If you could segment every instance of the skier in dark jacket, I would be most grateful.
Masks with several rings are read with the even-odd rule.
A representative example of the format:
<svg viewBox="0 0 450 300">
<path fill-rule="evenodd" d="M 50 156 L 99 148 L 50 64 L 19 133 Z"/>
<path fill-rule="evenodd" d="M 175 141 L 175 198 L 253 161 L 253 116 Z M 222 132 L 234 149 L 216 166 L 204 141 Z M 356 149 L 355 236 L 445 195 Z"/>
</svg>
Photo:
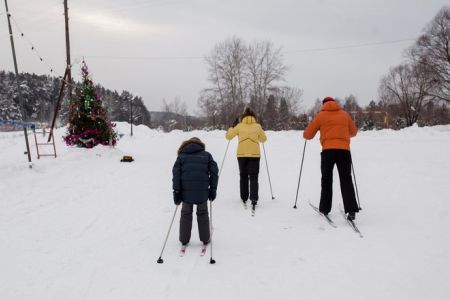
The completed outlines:
<svg viewBox="0 0 450 300">
<path fill-rule="evenodd" d="M 191 236 L 193 205 L 197 204 L 197 220 L 200 240 L 206 245 L 210 240 L 210 233 L 207 200 L 213 201 L 216 197 L 216 193 L 218 181 L 218 167 L 211 154 L 205 150 L 205 144 L 198 138 L 194 137 L 182 143 L 178 150 L 178 156 L 172 170 L 173 176 L 173 191 L 174 201 L 176 205 L 182 204 L 180 223 L 180 231 L 179 240 L 184 245 L 188 244 Z"/>
</svg>

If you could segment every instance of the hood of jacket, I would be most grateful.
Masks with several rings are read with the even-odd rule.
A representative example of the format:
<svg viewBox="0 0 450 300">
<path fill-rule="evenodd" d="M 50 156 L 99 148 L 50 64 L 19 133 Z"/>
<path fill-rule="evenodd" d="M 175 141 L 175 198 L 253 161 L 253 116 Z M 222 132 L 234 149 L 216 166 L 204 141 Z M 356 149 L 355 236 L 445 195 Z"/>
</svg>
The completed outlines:
<svg viewBox="0 0 450 300">
<path fill-rule="evenodd" d="M 199 152 L 205 150 L 205 144 L 198 139 L 189 139 L 191 140 L 187 140 L 182 143 L 178 150 L 178 154 L 185 153 L 185 154 L 189 154 Z"/>
<path fill-rule="evenodd" d="M 246 116 L 241 119 L 241 123 L 246 124 L 250 124 L 257 123 L 256 118 L 253 116 Z"/>
<path fill-rule="evenodd" d="M 322 111 L 336 111 L 341 110 L 341 107 L 338 102 L 334 101 L 329 101 L 325 103 L 324 103 L 321 108 Z"/>
</svg>

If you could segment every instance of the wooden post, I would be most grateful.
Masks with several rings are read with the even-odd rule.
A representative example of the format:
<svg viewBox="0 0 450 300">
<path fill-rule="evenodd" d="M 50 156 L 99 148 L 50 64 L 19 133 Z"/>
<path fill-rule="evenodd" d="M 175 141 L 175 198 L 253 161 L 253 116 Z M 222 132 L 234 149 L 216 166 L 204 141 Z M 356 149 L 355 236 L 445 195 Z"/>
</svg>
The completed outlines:
<svg viewBox="0 0 450 300">
<path fill-rule="evenodd" d="M 54 112 L 50 129 L 49 137 L 48 138 L 48 142 L 49 144 L 53 135 L 53 131 L 58 113 L 58 112 L 60 108 L 61 101 L 63 97 L 65 84 L 66 83 L 66 79 L 70 70 L 69 68 L 66 68 L 64 75 L 62 79 L 59 95 L 57 101 L 55 105 Z"/>
<path fill-rule="evenodd" d="M 10 19 L 11 15 L 9 14 L 8 3 L 7 5 L 7 0 L 4 0 L 5 4 L 9 31 L 13 58 L 16 77 L 17 88 L 18 92 L 18 97 L 20 105 L 21 110 L 23 127 L 26 145 L 26 151 L 28 155 L 28 160 L 30 169 L 32 167 L 31 162 L 31 156 L 29 144 L 28 140 L 28 136 L 25 122 L 26 120 L 25 112 L 19 79 L 19 76 L 16 56 L 15 49 L 14 41 L 13 37 L 11 24 Z"/>
</svg>

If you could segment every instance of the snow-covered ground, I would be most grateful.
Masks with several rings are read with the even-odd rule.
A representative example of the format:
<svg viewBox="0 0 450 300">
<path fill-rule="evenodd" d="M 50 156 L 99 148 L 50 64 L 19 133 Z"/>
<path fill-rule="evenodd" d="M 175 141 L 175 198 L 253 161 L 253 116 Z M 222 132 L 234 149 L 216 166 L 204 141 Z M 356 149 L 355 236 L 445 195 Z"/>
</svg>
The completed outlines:
<svg viewBox="0 0 450 300">
<path fill-rule="evenodd" d="M 297 208 L 293 210 L 304 142 L 299 131 L 269 132 L 265 147 L 275 201 L 272 200 L 265 161 L 261 160 L 260 199 L 255 218 L 239 202 L 237 162 L 235 158 L 236 140 L 232 141 L 224 161 L 217 198 L 213 203 L 213 256 L 217 264 L 209 265 L 210 251 L 202 258 L 195 220 L 192 239 L 184 257 L 178 257 L 178 213 L 163 255 L 164 264 L 156 264 L 175 208 L 172 201 L 171 169 L 176 157 L 176 150 L 182 141 L 193 136 L 201 138 L 220 166 L 227 146 L 223 131 L 206 132 L 200 131 L 163 133 L 140 126 L 134 128 L 134 136 L 130 137 L 128 124 L 120 123 L 117 129 L 124 134 L 116 148 L 98 147 L 91 150 L 67 147 L 60 141 L 65 129 L 56 130 L 58 158 L 37 158 L 32 136 L 33 169 L 29 169 L 24 151 L 24 139 L 21 132 L 0 133 L 0 299 L 197 299 L 450 299 L 450 126 L 423 128 L 414 127 L 399 131 L 387 130 L 361 133 L 352 140 L 352 152 L 362 211 L 357 217 L 357 223 L 365 238 L 358 238 L 340 215 L 338 203 L 342 203 L 336 171 L 332 217 L 339 227 L 332 228 L 308 206 L 308 201 L 318 205 L 320 190 L 320 146 L 317 138 L 307 144 Z M 123 155 L 132 155 L 135 161 L 131 163 L 119 163 Z"/>
</svg>

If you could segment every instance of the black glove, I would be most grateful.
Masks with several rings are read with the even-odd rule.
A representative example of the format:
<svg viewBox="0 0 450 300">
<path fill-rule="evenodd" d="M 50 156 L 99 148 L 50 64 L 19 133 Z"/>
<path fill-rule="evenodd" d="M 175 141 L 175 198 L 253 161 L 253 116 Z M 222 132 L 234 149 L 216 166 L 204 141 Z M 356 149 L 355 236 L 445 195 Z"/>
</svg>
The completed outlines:
<svg viewBox="0 0 450 300">
<path fill-rule="evenodd" d="M 173 198 L 175 205 L 179 205 L 182 201 L 182 198 L 181 191 L 175 190 L 173 192 Z"/>
<path fill-rule="evenodd" d="M 209 193 L 209 197 L 208 197 L 210 201 L 214 201 L 216 197 L 216 190 L 210 190 Z"/>
<path fill-rule="evenodd" d="M 238 123 L 239 125 L 239 120 L 240 119 L 236 118 L 230 127 L 235 127 Z"/>
</svg>

